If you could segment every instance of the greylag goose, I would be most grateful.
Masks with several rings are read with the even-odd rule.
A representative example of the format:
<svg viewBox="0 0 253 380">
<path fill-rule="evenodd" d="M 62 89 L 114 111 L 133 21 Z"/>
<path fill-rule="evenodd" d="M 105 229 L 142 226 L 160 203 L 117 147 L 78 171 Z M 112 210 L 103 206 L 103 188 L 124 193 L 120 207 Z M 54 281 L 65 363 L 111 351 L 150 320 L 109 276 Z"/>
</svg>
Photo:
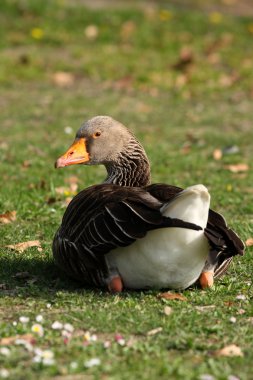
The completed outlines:
<svg viewBox="0 0 253 380">
<path fill-rule="evenodd" d="M 75 164 L 94 165 L 103 164 L 108 172 L 104 183 L 89 187 L 75 196 L 66 209 L 61 225 L 55 235 L 53 243 L 53 254 L 56 262 L 68 275 L 84 284 L 100 287 L 106 287 L 113 292 L 120 292 L 123 288 L 134 289 L 166 288 L 177 289 L 185 289 L 198 280 L 203 288 L 212 286 L 214 277 L 218 277 L 225 272 L 233 256 L 244 252 L 244 244 L 234 231 L 229 228 L 222 216 L 209 208 L 210 196 L 204 185 L 195 185 L 185 189 L 165 184 L 150 184 L 150 164 L 143 147 L 126 127 L 108 116 L 96 116 L 83 124 L 77 133 L 74 142 L 64 155 L 56 161 L 55 167 L 60 168 Z"/>
</svg>

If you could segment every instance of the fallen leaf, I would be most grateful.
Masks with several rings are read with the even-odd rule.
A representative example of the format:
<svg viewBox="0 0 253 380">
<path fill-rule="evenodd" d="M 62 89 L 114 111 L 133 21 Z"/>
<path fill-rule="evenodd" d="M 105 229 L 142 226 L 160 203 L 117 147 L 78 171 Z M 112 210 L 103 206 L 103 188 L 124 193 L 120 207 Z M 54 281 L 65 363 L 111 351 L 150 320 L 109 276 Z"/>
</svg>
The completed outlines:
<svg viewBox="0 0 253 380">
<path fill-rule="evenodd" d="M 6 245 L 5 247 L 15 250 L 21 253 L 25 250 L 30 247 L 38 247 L 38 251 L 41 252 L 42 250 L 40 241 L 36 240 L 35 241 L 31 241 L 23 242 L 11 245 Z"/>
<path fill-rule="evenodd" d="M 223 168 L 230 170 L 231 172 L 236 173 L 245 172 L 249 170 L 249 165 L 247 164 L 241 163 L 239 164 L 235 164 L 227 165 Z"/>
<path fill-rule="evenodd" d="M 217 356 L 226 356 L 230 357 L 235 356 L 244 356 L 242 351 L 240 347 L 234 344 L 232 344 L 227 346 L 226 346 L 221 349 L 214 352 L 214 355 Z"/>
<path fill-rule="evenodd" d="M 73 198 L 72 197 L 69 197 L 65 198 L 65 199 L 63 203 L 64 206 L 68 206 L 70 202 L 71 202 Z"/>
<path fill-rule="evenodd" d="M 126 42 L 127 41 L 132 37 L 136 29 L 136 24 L 131 20 L 127 20 L 129 21 L 124 22 L 121 27 L 120 33 L 122 40 Z"/>
<path fill-rule="evenodd" d="M 25 334 L 23 335 L 18 335 L 7 337 L 3 337 L 5 338 L 0 339 L 0 345 L 9 345 L 14 343 L 17 339 L 21 339 L 26 341 L 30 343 L 32 343 L 34 342 L 34 338 L 32 334 Z"/>
<path fill-rule="evenodd" d="M 162 327 L 158 327 L 154 329 L 153 329 L 149 331 L 148 331 L 146 335 L 148 336 L 152 336 L 155 335 L 163 330 L 163 328 Z"/>
<path fill-rule="evenodd" d="M 68 72 L 61 72 L 61 71 L 53 74 L 52 81 L 53 79 L 54 84 L 60 87 L 69 87 L 74 84 L 75 79 L 73 74 Z"/>
<path fill-rule="evenodd" d="M 27 160 L 24 160 L 22 164 L 22 168 L 26 169 L 30 167 L 31 165 L 31 161 Z"/>
<path fill-rule="evenodd" d="M 221 159 L 223 154 L 221 149 L 215 149 L 213 152 L 213 157 L 215 160 L 219 160 Z"/>
<path fill-rule="evenodd" d="M 230 307 L 236 304 L 234 303 L 236 302 L 230 301 L 225 301 L 224 304 L 225 306 Z"/>
<path fill-rule="evenodd" d="M 190 47 L 186 46 L 185 46 L 181 49 L 180 54 L 178 60 L 172 67 L 177 70 L 182 71 L 186 70 L 189 66 L 189 65 L 193 63 L 194 59 L 193 53 Z"/>
<path fill-rule="evenodd" d="M 165 306 L 164 309 L 164 314 L 168 316 L 171 315 L 171 314 L 173 310 L 170 306 Z"/>
<path fill-rule="evenodd" d="M 16 220 L 16 211 L 8 211 L 2 214 L 0 214 L 0 223 L 5 224 L 11 223 L 12 222 Z"/>
<path fill-rule="evenodd" d="M 174 300 L 187 301 L 187 298 L 184 296 L 180 294 L 176 293 L 168 292 L 164 292 L 166 293 L 161 293 L 156 297 L 169 300 Z"/>
<path fill-rule="evenodd" d="M 90 40 L 95 40 L 97 37 L 99 33 L 99 30 L 97 26 L 92 24 L 90 25 L 89 25 L 85 28 L 84 33 L 87 39 Z"/>
<path fill-rule="evenodd" d="M 253 246 L 253 238 L 248 238 L 245 243 L 246 246 L 248 247 Z"/>
<path fill-rule="evenodd" d="M 75 184 L 79 182 L 80 181 L 78 177 L 76 176 L 71 176 L 64 179 L 64 181 L 65 183 L 70 184 Z"/>
<path fill-rule="evenodd" d="M 126 76 L 121 78 L 114 82 L 114 83 L 113 87 L 118 90 L 131 90 L 133 86 L 133 77 L 130 75 L 126 75 Z"/>
</svg>

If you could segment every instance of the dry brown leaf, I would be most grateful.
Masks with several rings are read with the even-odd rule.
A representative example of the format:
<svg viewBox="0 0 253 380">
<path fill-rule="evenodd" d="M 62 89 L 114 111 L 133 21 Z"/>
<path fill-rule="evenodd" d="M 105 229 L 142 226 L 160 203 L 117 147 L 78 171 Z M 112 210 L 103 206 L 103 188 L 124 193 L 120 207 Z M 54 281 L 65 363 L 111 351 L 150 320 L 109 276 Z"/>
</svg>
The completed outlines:
<svg viewBox="0 0 253 380">
<path fill-rule="evenodd" d="M 181 71 L 185 71 L 194 61 L 194 56 L 191 47 L 185 46 L 181 48 L 180 54 L 178 60 L 172 67 L 177 70 Z"/>
<path fill-rule="evenodd" d="M 66 199 L 65 197 L 64 203 L 63 201 L 64 206 L 68 206 L 70 202 L 71 202 L 73 198 L 71 197 L 67 197 Z"/>
<path fill-rule="evenodd" d="M 71 176 L 64 179 L 64 181 L 65 183 L 70 184 L 76 184 L 80 181 L 78 177 L 76 176 Z"/>
<path fill-rule="evenodd" d="M 225 168 L 226 169 L 230 170 L 232 173 L 236 173 L 245 172 L 249 170 L 249 165 L 247 164 L 242 163 L 238 164 L 234 164 L 226 165 Z"/>
<path fill-rule="evenodd" d="M 125 42 L 129 40 L 133 35 L 136 29 L 136 24 L 131 20 L 125 21 L 122 25 L 120 32 L 121 37 Z"/>
<path fill-rule="evenodd" d="M 245 243 L 246 246 L 248 247 L 253 246 L 253 238 L 248 238 Z"/>
<path fill-rule="evenodd" d="M 8 211 L 2 214 L 0 214 L 0 223 L 5 224 L 11 223 L 12 222 L 16 220 L 16 211 Z"/>
<path fill-rule="evenodd" d="M 34 338 L 32 334 L 25 334 L 23 335 L 18 335 L 7 337 L 3 337 L 5 338 L 0 339 L 0 345 L 9 345 L 15 343 L 16 340 L 21 339 L 26 341 L 30 343 L 32 343 L 34 342 Z"/>
<path fill-rule="evenodd" d="M 21 253 L 27 249 L 27 248 L 32 247 L 38 247 L 38 251 L 40 251 L 41 253 L 42 250 L 40 241 L 36 240 L 35 241 L 31 241 L 23 242 L 11 245 L 6 245 L 5 247 L 15 250 Z"/>
<path fill-rule="evenodd" d="M 24 160 L 22 164 L 22 168 L 26 169 L 30 167 L 31 165 L 31 161 L 29 160 Z"/>
<path fill-rule="evenodd" d="M 223 154 L 221 149 L 215 149 L 213 152 L 213 158 L 216 160 L 220 160 L 222 158 Z"/>
<path fill-rule="evenodd" d="M 164 314 L 168 316 L 171 315 L 171 314 L 173 310 L 170 306 L 165 306 L 164 309 Z"/>
<path fill-rule="evenodd" d="M 178 293 L 166 292 L 165 293 L 161 293 L 156 297 L 169 300 L 174 300 L 187 301 L 187 298 L 184 296 Z"/>
<path fill-rule="evenodd" d="M 235 302 L 231 301 L 225 301 L 224 304 L 226 307 L 230 307 L 235 305 Z"/>
<path fill-rule="evenodd" d="M 85 28 L 84 33 L 87 39 L 90 40 L 95 40 L 97 37 L 99 33 L 99 30 L 97 26 L 92 24 L 90 25 L 89 25 Z"/>
<path fill-rule="evenodd" d="M 214 352 L 214 355 L 217 356 L 232 356 L 230 357 L 235 356 L 244 356 L 242 351 L 240 347 L 234 344 L 232 344 L 227 346 L 226 346 L 221 349 Z"/>
<path fill-rule="evenodd" d="M 146 335 L 148 336 L 152 336 L 155 335 L 163 330 L 163 328 L 162 327 L 158 327 L 154 329 L 153 329 L 149 331 L 148 331 Z"/>
<path fill-rule="evenodd" d="M 59 71 L 59 72 L 54 73 L 52 78 L 55 85 L 59 86 L 60 87 L 69 87 L 74 84 L 75 79 L 73 74 L 68 72 L 63 72 Z"/>
</svg>

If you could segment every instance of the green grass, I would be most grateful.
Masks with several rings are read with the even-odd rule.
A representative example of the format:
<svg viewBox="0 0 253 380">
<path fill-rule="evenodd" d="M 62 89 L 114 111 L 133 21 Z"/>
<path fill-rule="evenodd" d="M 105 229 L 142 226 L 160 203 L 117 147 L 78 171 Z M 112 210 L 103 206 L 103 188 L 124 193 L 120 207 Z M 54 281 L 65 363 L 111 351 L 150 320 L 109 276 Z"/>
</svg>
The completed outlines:
<svg viewBox="0 0 253 380">
<path fill-rule="evenodd" d="M 60 1 L 5 0 L 0 3 L 0 44 L 1 50 L 0 73 L 1 110 L 0 119 L 0 174 L 1 180 L 0 213 L 10 210 L 17 210 L 17 220 L 10 224 L 0 225 L 0 261 L 1 265 L 0 332 L 2 338 L 30 333 L 36 316 L 43 314 L 44 337 L 35 337 L 34 347 L 53 350 L 56 364 L 49 366 L 33 362 L 34 355 L 22 346 L 10 343 L 10 356 L 0 355 L 0 365 L 9 371 L 10 379 L 124 379 L 200 379 L 205 374 L 212 375 L 214 379 L 226 380 L 233 375 L 243 380 L 252 380 L 253 341 L 252 324 L 252 248 L 248 248 L 244 257 L 235 258 L 226 276 L 217 282 L 211 291 L 202 291 L 194 287 L 183 292 L 188 301 L 163 301 L 157 297 L 158 292 L 128 292 L 115 296 L 99 290 L 84 289 L 59 273 L 52 260 L 51 241 L 64 212 L 66 195 L 58 195 L 56 187 L 70 186 L 64 182 L 74 175 L 80 177 L 79 190 L 104 179 L 105 172 L 102 167 L 73 167 L 55 171 L 53 165 L 55 160 L 70 144 L 81 122 L 97 114 L 109 114 L 133 130 L 145 147 L 152 164 L 153 182 L 165 182 L 185 187 L 200 182 L 208 185 L 212 198 L 212 207 L 225 215 L 229 223 L 245 240 L 253 236 L 252 169 L 253 114 L 252 103 L 252 60 L 250 48 L 253 39 L 251 18 L 230 16 L 225 12 L 219 23 L 210 22 L 210 13 L 197 10 L 194 5 L 186 11 L 176 5 L 157 7 L 153 9 L 128 7 L 90 10 L 82 6 L 80 2 Z M 8 249 L 6 245 L 37 239 L 42 242 L 42 253 L 33 247 L 20 254 Z M 50 327 L 55 320 L 73 325 L 75 330 L 69 342 L 64 342 L 60 332 Z M 242 348 L 243 357 L 218 357 L 214 352 L 229 344 L 236 344 Z M 237 154 L 224 156 L 220 161 L 215 161 L 212 156 L 214 149 L 235 145 L 240 149 Z M 175 70 L 174 65 L 179 62 L 180 51 L 184 46 L 191 50 L 191 64 Z M 69 86 L 61 87 L 55 80 L 55 75 L 59 70 L 73 74 Z M 225 165 L 247 163 L 250 169 L 243 173 L 231 173 Z M 84 33 L 88 25 L 97 25 L 98 35 L 94 40 L 89 40 Z M 84 335 L 88 331 L 97 335 L 97 341 L 86 345 Z M 102 363 L 87 369 L 84 364 L 89 358 L 99 358 Z M 40 28 L 43 33 L 42 39 L 34 39 L 30 32 L 35 28 Z M 115 341 L 116 332 L 124 337 L 126 343 L 123 347 Z M 19 322 L 19 316 L 27 316 L 31 319 L 26 325 Z M 159 327 L 163 329 L 153 336 L 147 335 L 148 331 Z M 165 315 L 164 308 L 167 304 L 173 308 L 170 316 Z M 16 273 L 28 272 L 28 278 L 17 278 Z M 65 133 L 66 125 L 73 129 L 71 136 Z M 201 310 L 198 306 L 214 305 L 213 308 Z M 104 341 L 111 341 L 111 347 L 104 348 Z M 245 300 L 236 299 L 237 295 L 245 295 Z M 230 317 L 236 317 L 236 323 L 230 322 Z"/>
</svg>

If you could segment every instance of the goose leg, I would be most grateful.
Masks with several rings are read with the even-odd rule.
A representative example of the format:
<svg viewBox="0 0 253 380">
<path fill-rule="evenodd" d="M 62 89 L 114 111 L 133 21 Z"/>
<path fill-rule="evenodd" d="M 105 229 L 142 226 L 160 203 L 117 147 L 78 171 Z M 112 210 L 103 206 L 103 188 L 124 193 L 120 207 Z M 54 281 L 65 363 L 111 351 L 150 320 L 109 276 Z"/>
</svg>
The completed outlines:
<svg viewBox="0 0 253 380">
<path fill-rule="evenodd" d="M 210 288 L 213 286 L 214 282 L 214 274 L 215 264 L 212 263 L 210 252 L 209 251 L 208 257 L 206 261 L 205 265 L 199 278 L 200 285 L 202 289 Z"/>
<path fill-rule="evenodd" d="M 118 275 L 114 275 L 116 276 L 111 277 L 108 282 L 108 290 L 112 293 L 120 293 L 123 289 L 123 285 L 121 277 Z"/>
<path fill-rule="evenodd" d="M 118 293 L 122 292 L 123 288 L 123 283 L 121 277 L 117 268 L 113 265 L 110 265 L 107 261 L 108 276 L 106 279 L 106 284 L 109 291 L 109 292 L 114 293 Z"/>
<path fill-rule="evenodd" d="M 200 284 L 202 289 L 209 288 L 211 288 L 213 286 L 214 280 L 214 272 L 212 271 L 203 271 L 200 276 L 199 279 Z"/>
</svg>

